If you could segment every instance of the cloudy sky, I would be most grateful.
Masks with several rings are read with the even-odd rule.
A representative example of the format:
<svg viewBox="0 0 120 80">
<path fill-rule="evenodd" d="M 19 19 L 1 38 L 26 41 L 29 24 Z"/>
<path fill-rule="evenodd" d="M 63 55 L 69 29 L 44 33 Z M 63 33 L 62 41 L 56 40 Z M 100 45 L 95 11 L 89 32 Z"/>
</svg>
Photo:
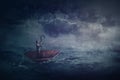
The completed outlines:
<svg viewBox="0 0 120 80">
<path fill-rule="evenodd" d="M 33 47 L 34 45 L 34 41 L 39 38 L 40 35 L 44 34 L 46 37 L 46 45 L 50 46 L 46 48 L 54 47 L 63 48 L 70 48 L 78 50 L 89 50 L 98 49 L 102 50 L 118 48 L 120 45 L 119 40 L 120 42 L 120 35 L 119 37 L 120 31 L 119 33 L 120 27 L 120 18 L 119 1 L 115 0 L 108 1 L 108 0 L 79 0 L 29 0 L 31 1 L 23 0 L 15 0 L 9 1 L 3 0 L 5 1 L 2 1 L 0 7 L 1 11 L 0 16 L 0 25 L 1 29 L 0 33 L 2 45 L 6 47 L 2 48 L 7 48 L 11 46 L 16 47 L 14 46 L 21 47 Z"/>
</svg>

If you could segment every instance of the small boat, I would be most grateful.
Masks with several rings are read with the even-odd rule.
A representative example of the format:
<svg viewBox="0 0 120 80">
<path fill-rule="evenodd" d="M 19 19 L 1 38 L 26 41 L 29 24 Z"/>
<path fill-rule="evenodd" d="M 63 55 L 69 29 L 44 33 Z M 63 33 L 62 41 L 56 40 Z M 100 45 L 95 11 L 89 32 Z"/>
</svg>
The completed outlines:
<svg viewBox="0 0 120 80">
<path fill-rule="evenodd" d="M 25 53 L 25 57 L 26 56 L 30 59 L 36 62 L 40 62 L 47 61 L 51 59 L 56 56 L 59 52 L 60 51 L 54 50 L 41 50 L 39 54 L 37 51 L 27 51 L 29 52 Z"/>
<path fill-rule="evenodd" d="M 25 53 L 25 57 L 26 56 L 30 59 L 36 62 L 40 62 L 47 61 L 51 59 L 56 56 L 59 52 L 58 50 L 42 50 L 42 47 L 43 43 L 42 42 L 44 37 L 45 39 L 45 36 L 41 36 L 40 39 L 40 41 L 36 41 L 36 50 L 34 51 L 29 51 Z"/>
</svg>

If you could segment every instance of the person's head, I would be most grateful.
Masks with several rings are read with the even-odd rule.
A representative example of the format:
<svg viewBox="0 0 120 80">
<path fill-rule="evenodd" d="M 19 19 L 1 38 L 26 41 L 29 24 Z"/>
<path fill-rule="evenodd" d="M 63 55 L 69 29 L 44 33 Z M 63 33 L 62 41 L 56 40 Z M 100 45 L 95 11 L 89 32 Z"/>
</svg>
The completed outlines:
<svg viewBox="0 0 120 80">
<path fill-rule="evenodd" d="M 39 43 L 38 39 L 37 41 L 36 39 L 36 43 Z"/>
</svg>

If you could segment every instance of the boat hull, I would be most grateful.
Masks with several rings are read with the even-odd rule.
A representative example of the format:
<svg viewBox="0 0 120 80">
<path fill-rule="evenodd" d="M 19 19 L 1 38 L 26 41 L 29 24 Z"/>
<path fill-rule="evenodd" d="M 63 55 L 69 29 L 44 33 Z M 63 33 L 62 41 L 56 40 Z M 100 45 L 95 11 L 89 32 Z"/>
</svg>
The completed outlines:
<svg viewBox="0 0 120 80">
<path fill-rule="evenodd" d="M 30 59 L 36 62 L 48 61 L 49 60 L 56 56 L 59 52 L 60 51 L 54 50 L 42 50 L 38 53 L 37 51 L 29 51 L 25 53 L 25 57 L 26 56 Z"/>
</svg>

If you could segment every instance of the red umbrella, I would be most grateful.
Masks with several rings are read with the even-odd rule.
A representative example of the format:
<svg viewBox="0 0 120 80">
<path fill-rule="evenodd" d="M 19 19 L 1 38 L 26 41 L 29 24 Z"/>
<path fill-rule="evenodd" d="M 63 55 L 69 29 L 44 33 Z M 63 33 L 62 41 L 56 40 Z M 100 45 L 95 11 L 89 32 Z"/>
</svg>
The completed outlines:
<svg viewBox="0 0 120 80">
<path fill-rule="evenodd" d="M 30 51 L 24 54 L 27 56 L 27 57 L 34 61 L 39 62 L 43 61 L 47 61 L 55 56 L 60 52 L 56 50 L 41 50 L 39 54 L 37 51 Z"/>
<path fill-rule="evenodd" d="M 30 51 L 24 54 L 26 55 L 26 56 L 34 61 L 40 62 L 41 61 L 46 61 L 52 58 L 60 52 L 56 50 L 41 50 L 42 48 L 43 42 L 42 42 L 45 37 L 44 35 L 41 35 L 40 38 L 39 42 L 37 39 L 36 44 L 36 51 Z"/>
</svg>

